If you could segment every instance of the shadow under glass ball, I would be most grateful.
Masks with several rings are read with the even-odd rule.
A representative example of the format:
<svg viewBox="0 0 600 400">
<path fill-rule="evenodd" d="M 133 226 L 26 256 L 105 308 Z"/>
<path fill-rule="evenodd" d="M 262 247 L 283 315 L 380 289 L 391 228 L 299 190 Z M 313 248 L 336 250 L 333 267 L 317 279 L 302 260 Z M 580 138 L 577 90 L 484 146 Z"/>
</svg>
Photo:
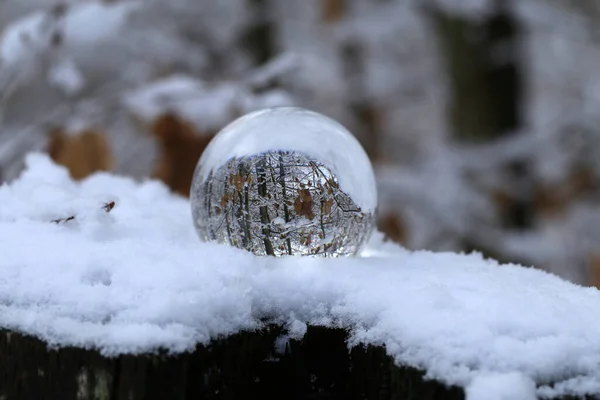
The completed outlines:
<svg viewBox="0 0 600 400">
<path fill-rule="evenodd" d="M 349 196 L 340 189 L 337 178 L 326 166 L 302 153 L 294 151 L 272 151 L 256 155 L 233 158 L 209 174 L 204 180 L 194 179 L 191 199 L 194 224 L 201 238 L 206 241 L 215 241 L 250 251 L 258 255 L 308 255 L 330 257 L 355 255 L 361 251 L 369 237 L 374 220 L 374 213 L 361 210 Z"/>
</svg>

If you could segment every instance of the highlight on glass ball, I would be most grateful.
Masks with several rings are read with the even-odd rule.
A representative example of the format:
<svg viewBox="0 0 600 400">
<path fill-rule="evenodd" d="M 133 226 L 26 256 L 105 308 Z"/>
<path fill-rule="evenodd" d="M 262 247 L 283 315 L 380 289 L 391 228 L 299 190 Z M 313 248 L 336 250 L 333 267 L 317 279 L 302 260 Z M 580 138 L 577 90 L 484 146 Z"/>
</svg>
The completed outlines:
<svg viewBox="0 0 600 400">
<path fill-rule="evenodd" d="M 250 251 L 257 255 L 285 256 L 291 255 L 331 257 L 358 255 L 364 247 L 372 232 L 377 205 L 377 191 L 372 166 L 363 148 L 350 132 L 339 123 L 319 113 L 296 107 L 279 107 L 253 112 L 239 118 L 221 130 L 209 144 L 198 162 L 192 182 L 191 203 L 194 224 L 200 238 L 205 241 L 214 241 Z"/>
</svg>

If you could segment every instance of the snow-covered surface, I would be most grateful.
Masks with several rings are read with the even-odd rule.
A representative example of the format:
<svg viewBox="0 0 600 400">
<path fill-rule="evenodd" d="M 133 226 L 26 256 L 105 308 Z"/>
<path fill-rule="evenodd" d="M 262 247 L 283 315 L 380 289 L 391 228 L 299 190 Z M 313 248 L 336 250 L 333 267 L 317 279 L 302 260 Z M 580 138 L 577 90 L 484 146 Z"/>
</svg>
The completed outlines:
<svg viewBox="0 0 600 400">
<path fill-rule="evenodd" d="M 579 287 L 539 270 L 487 261 L 476 255 L 405 251 L 376 237 L 361 258 L 333 259 L 256 257 L 241 250 L 199 242 L 192 227 L 187 200 L 171 195 L 159 182 L 140 183 L 102 173 L 77 184 L 70 180 L 66 171 L 52 164 L 45 155 L 29 155 L 25 173 L 13 184 L 0 187 L 0 241 L 3 251 L 0 260 L 0 326 L 38 336 L 53 345 L 72 345 L 98 348 L 106 355 L 146 352 L 163 346 L 176 353 L 193 349 L 196 343 L 208 343 L 211 338 L 257 327 L 264 317 L 288 325 L 292 335 L 302 336 L 308 324 L 347 327 L 351 332 L 349 346 L 362 342 L 384 345 L 397 362 L 428 370 L 428 377 L 466 387 L 469 399 L 526 399 L 563 394 L 600 393 L 600 323 L 600 295 L 596 289 Z M 109 214 L 102 210 L 103 203 L 115 200 L 116 206 Z M 49 221 L 75 215 L 75 219 L 58 225 Z"/>
<path fill-rule="evenodd" d="M 374 211 L 377 206 L 377 190 L 372 165 L 365 151 L 353 135 L 344 127 L 334 120 L 316 112 L 296 107 L 277 107 L 253 112 L 243 116 L 227 125 L 210 143 L 201 157 L 199 175 L 202 179 L 206 179 L 211 172 L 223 165 L 232 158 L 259 154 L 270 151 L 283 150 L 297 151 L 306 154 L 330 168 L 338 178 L 340 189 L 346 193 L 365 211 Z"/>
<path fill-rule="evenodd" d="M 521 373 L 515 372 L 507 373 L 492 373 L 488 375 L 482 374 L 473 379 L 471 383 L 466 388 L 466 395 L 468 399 L 507 400 L 536 400 L 535 384 L 532 379 Z"/>
</svg>

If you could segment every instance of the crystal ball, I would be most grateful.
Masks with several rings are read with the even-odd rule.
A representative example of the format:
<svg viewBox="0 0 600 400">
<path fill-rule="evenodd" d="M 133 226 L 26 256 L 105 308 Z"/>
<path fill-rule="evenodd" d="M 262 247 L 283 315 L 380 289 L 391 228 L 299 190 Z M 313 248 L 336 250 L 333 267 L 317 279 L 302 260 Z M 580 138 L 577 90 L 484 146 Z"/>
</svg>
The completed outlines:
<svg viewBox="0 0 600 400">
<path fill-rule="evenodd" d="M 190 198 L 194 226 L 201 240 L 214 241 L 250 251 L 257 255 L 304 255 L 329 257 L 358 255 L 369 238 L 373 228 L 377 206 L 377 190 L 372 166 L 366 153 L 354 136 L 342 125 L 330 118 L 316 112 L 296 107 L 277 107 L 249 113 L 230 123 L 215 136 L 202 154 L 194 172 Z"/>
</svg>

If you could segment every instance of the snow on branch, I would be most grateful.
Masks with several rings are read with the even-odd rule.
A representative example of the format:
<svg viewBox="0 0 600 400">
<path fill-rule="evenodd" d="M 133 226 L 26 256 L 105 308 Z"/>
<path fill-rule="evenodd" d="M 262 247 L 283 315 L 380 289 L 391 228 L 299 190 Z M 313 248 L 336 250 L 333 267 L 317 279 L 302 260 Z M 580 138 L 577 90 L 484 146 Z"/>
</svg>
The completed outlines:
<svg viewBox="0 0 600 400">
<path fill-rule="evenodd" d="M 335 259 L 257 257 L 243 251 L 199 241 L 192 226 L 188 201 L 169 193 L 163 185 L 153 181 L 139 182 L 103 173 L 73 183 L 66 170 L 51 163 L 47 156 L 32 154 L 27 157 L 27 168 L 17 181 L 0 188 L 0 242 L 4 244 L 0 266 L 0 327 L 38 336 L 53 346 L 72 345 L 98 349 L 105 355 L 150 352 L 162 347 L 174 352 L 192 350 L 197 343 L 209 343 L 211 339 L 260 326 L 268 320 L 297 328 L 306 324 L 347 328 L 350 333 L 349 347 L 363 343 L 383 345 L 396 362 L 427 370 L 427 377 L 465 387 L 470 399 L 486 398 L 489 393 L 502 393 L 520 398 L 549 397 L 567 394 L 600 394 L 600 326 L 596 321 L 600 308 L 600 295 L 596 289 L 580 287 L 539 270 L 485 260 L 479 255 L 408 251 L 383 241 L 377 233 L 362 257 Z M 51 222 L 66 216 L 76 217 L 58 224 Z"/>
</svg>

